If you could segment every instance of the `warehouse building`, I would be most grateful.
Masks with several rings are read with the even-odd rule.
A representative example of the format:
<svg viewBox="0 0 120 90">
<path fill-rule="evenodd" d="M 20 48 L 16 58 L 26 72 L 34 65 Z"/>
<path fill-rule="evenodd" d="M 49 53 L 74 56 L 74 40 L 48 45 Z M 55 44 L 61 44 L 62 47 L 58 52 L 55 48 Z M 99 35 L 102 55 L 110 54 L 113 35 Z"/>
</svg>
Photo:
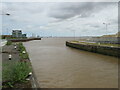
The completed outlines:
<svg viewBox="0 0 120 90">
<path fill-rule="evenodd" d="M 12 30 L 12 37 L 17 38 L 26 38 L 26 34 L 22 34 L 22 30 Z"/>
</svg>

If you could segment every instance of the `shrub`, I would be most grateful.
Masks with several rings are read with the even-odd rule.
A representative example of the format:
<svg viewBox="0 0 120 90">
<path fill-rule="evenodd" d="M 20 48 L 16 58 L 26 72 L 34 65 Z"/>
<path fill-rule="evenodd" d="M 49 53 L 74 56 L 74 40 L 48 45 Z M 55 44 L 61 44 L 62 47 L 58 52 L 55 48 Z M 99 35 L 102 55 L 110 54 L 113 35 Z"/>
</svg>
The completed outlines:
<svg viewBox="0 0 120 90">
<path fill-rule="evenodd" d="M 7 41 L 6 45 L 11 45 L 13 43 L 11 41 Z"/>
<path fill-rule="evenodd" d="M 18 50 L 20 51 L 20 55 L 21 59 L 29 59 L 28 53 L 27 52 L 25 48 L 23 45 L 23 43 L 19 43 L 18 46 Z M 26 53 L 23 54 L 23 51 L 25 51 Z"/>
<path fill-rule="evenodd" d="M 18 46 L 20 52 L 22 53 L 22 51 L 26 51 L 24 45 L 23 47 L 23 43 L 19 43 Z"/>
<path fill-rule="evenodd" d="M 31 71 L 29 67 L 29 63 L 21 62 L 20 62 L 16 64 L 14 69 L 13 70 L 14 75 L 13 78 L 14 81 L 24 81 L 25 79 L 28 75 L 30 71 Z"/>
<path fill-rule="evenodd" d="M 24 53 L 20 53 L 21 60 L 22 59 L 29 59 L 29 57 L 27 53 L 23 54 Z"/>
<path fill-rule="evenodd" d="M 2 71 L 3 75 L 2 73 L 3 77 L 2 75 L 3 81 L 9 81 L 6 83 L 10 86 L 8 87 L 12 87 L 12 85 L 16 82 L 24 82 L 26 77 L 28 76 L 29 72 L 31 72 L 31 70 L 30 63 L 26 62 L 27 63 L 23 62 L 14 62 L 12 61 L 3 65 L 3 73 Z"/>
</svg>

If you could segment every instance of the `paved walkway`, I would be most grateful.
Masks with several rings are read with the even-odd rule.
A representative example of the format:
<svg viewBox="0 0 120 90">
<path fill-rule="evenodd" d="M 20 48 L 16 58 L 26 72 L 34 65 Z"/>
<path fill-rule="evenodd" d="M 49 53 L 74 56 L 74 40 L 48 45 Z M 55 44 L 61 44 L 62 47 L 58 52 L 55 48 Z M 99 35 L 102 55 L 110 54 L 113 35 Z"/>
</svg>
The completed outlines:
<svg viewBox="0 0 120 90">
<path fill-rule="evenodd" d="M 5 66 L 10 64 L 7 64 L 13 61 L 14 62 L 15 60 L 15 62 L 20 60 L 19 52 L 18 49 L 14 49 L 14 45 L 6 45 L 2 47 L 2 71 L 7 67 Z M 9 56 L 10 53 L 12 55 L 12 59 L 10 61 L 8 57 Z M 4 79 L 3 81 L 5 81 Z"/>
<path fill-rule="evenodd" d="M 2 52 L 2 63 L 7 62 L 5 61 L 9 61 L 8 57 L 9 53 L 12 55 L 12 60 L 18 61 L 19 60 L 20 60 L 19 52 L 18 49 L 14 49 L 14 45 L 9 45 L 7 46 L 6 44 L 4 47 L 3 45 Z"/>
<path fill-rule="evenodd" d="M 14 49 L 14 44 L 11 45 L 8 45 L 8 46 L 6 45 L 2 47 L 2 72 L 4 70 L 7 68 L 8 71 L 13 68 L 11 66 L 13 66 L 14 62 L 16 62 L 20 60 L 19 51 L 18 51 L 18 48 L 17 49 Z M 33 86 L 31 85 L 31 81 L 25 82 L 24 83 L 20 83 L 18 82 L 18 83 L 15 83 L 14 88 L 29 88 L 30 90 L 32 90 L 32 89 L 30 89 Z M 10 61 L 8 57 L 10 53 L 12 55 L 12 59 Z M 2 82 L 6 82 L 7 80 L 6 78 L 2 78 Z M 9 66 L 8 67 L 6 67 L 6 65 L 10 65 L 10 67 Z M 17 46 L 18 47 L 18 46 Z M 9 72 L 8 73 L 9 73 Z M 3 75 L 3 74 L 2 74 Z"/>
</svg>

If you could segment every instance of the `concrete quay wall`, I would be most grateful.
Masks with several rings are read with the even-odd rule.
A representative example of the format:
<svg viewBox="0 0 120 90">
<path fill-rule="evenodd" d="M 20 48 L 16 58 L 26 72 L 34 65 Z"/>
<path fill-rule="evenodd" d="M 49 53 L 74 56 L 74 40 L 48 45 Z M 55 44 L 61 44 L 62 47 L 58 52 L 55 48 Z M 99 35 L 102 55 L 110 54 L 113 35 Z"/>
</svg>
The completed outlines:
<svg viewBox="0 0 120 90">
<path fill-rule="evenodd" d="M 33 40 L 41 40 L 41 38 L 32 38 L 28 39 L 8 39 L 8 41 L 17 42 L 25 42 Z"/>
<path fill-rule="evenodd" d="M 120 44 L 119 40 L 120 42 L 120 37 L 92 37 L 92 39 L 91 37 L 89 41 L 94 42 L 107 43 Z"/>
<path fill-rule="evenodd" d="M 78 49 L 92 52 L 97 53 L 98 53 L 111 56 L 119 57 L 120 55 L 119 53 L 120 49 L 119 47 L 111 47 L 96 45 L 89 45 L 77 43 L 73 43 L 68 41 L 66 41 L 66 46 L 67 46 Z"/>
</svg>

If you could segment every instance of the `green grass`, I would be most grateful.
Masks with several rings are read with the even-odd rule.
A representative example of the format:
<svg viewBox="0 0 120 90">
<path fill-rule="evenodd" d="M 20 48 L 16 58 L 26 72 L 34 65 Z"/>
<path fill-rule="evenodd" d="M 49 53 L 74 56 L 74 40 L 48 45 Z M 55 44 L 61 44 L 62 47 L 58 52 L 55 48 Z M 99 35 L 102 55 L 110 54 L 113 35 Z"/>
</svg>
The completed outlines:
<svg viewBox="0 0 120 90">
<path fill-rule="evenodd" d="M 22 59 L 29 59 L 29 57 L 27 53 L 26 54 L 20 53 L 21 60 Z"/>
<path fill-rule="evenodd" d="M 6 85 L 3 86 L 6 87 L 13 87 L 16 82 L 24 82 L 26 77 L 28 76 L 29 72 L 31 72 L 31 70 L 30 63 L 26 62 L 28 63 L 22 62 L 17 62 L 11 61 L 3 65 L 2 77 L 3 81 L 7 81 Z"/>
<path fill-rule="evenodd" d="M 2 65 L 2 69 L 3 67 L 2 72 L 2 78 L 4 82 L 5 80 L 5 85 L 3 85 L 3 88 L 8 87 L 14 87 L 14 84 L 17 82 L 21 83 L 19 82 L 23 82 L 27 81 L 25 80 L 29 73 L 30 72 L 32 71 L 31 67 L 30 62 L 26 62 L 18 61 L 12 60 L 14 61 L 9 61 Z M 20 56 L 21 57 L 20 60 L 29 59 L 28 53 L 27 52 L 24 46 L 23 47 L 23 43 L 17 43 L 18 48 Z M 27 53 L 24 54 L 21 52 L 25 51 Z"/>
<path fill-rule="evenodd" d="M 11 41 L 7 41 L 6 45 L 11 45 L 13 43 Z"/>
<path fill-rule="evenodd" d="M 23 43 L 19 42 L 21 43 L 18 43 L 18 48 L 21 53 L 23 52 L 21 51 L 25 51 L 25 46 L 24 48 Z"/>
<path fill-rule="evenodd" d="M 21 59 L 29 59 L 29 56 L 24 46 L 23 47 L 23 43 L 19 43 L 18 46 L 18 50 L 20 51 L 20 55 Z M 21 52 L 25 51 L 27 53 L 24 54 Z"/>
</svg>

